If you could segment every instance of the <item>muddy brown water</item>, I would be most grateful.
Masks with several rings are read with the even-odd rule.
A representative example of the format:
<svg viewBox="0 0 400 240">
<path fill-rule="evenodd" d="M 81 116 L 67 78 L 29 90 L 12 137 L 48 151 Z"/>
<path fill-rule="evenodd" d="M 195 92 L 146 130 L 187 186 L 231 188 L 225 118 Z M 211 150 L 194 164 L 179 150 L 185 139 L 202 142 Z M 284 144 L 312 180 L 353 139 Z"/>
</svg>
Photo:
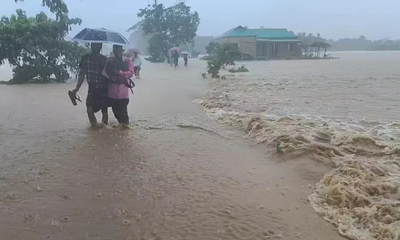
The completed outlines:
<svg viewBox="0 0 400 240">
<path fill-rule="evenodd" d="M 200 75 L 206 63 L 194 60 L 188 68 L 173 69 L 167 64 L 145 64 L 142 79 L 138 80 L 129 108 L 133 129 L 126 130 L 110 127 L 94 130 L 88 127 L 84 103 L 73 108 L 66 94 L 76 83 L 39 85 L 0 86 L 0 239 L 55 239 L 59 240 L 70 239 L 176 239 L 289 239 L 342 239 L 331 226 L 316 215 L 307 202 L 308 188 L 319 180 L 328 167 L 316 162 L 306 165 L 300 159 L 296 163 L 281 161 L 260 146 L 253 146 L 251 140 L 243 138 L 242 132 L 209 119 L 193 100 L 201 98 L 207 93 L 207 82 Z M 82 98 L 86 98 L 86 86 L 79 92 Z"/>
</svg>

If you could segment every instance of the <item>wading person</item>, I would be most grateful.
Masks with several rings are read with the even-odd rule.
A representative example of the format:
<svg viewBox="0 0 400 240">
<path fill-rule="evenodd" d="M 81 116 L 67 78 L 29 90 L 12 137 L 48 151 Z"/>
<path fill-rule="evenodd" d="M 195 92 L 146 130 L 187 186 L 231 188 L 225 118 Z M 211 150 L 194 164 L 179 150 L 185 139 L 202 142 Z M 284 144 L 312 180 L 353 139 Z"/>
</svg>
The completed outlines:
<svg viewBox="0 0 400 240">
<path fill-rule="evenodd" d="M 134 86 L 134 82 L 130 79 L 134 76 L 134 65 L 131 58 L 123 59 L 123 51 L 122 46 L 114 45 L 113 48 L 114 57 L 110 57 L 107 62 L 103 71 L 103 75 L 109 79 L 108 91 L 108 95 L 110 102 L 111 107 L 115 117 L 121 125 L 129 126 L 129 117 L 127 108 L 129 103 L 129 98 L 130 92 Z"/>
<path fill-rule="evenodd" d="M 179 67 L 178 66 L 179 58 L 179 54 L 177 50 L 175 50 L 172 56 L 175 68 Z"/>
<path fill-rule="evenodd" d="M 183 56 L 184 60 L 184 66 L 187 67 L 188 65 L 188 54 L 184 54 Z"/>
<path fill-rule="evenodd" d="M 132 57 L 134 68 L 135 77 L 139 79 L 140 79 L 140 74 L 142 62 L 140 56 L 139 58 L 139 54 L 136 52 L 135 51 L 133 58 Z"/>
<path fill-rule="evenodd" d="M 91 53 L 87 54 L 82 57 L 80 62 L 78 80 L 77 85 L 75 89 L 69 92 L 69 95 L 74 104 L 76 97 L 76 93 L 78 92 L 84 81 L 85 75 L 88 83 L 88 93 L 86 101 L 87 111 L 88 117 L 90 122 L 92 126 L 97 126 L 97 120 L 95 116 L 95 113 L 101 110 L 102 114 L 102 121 L 104 124 L 108 124 L 108 114 L 107 110 L 108 104 L 108 80 L 102 75 L 102 71 L 105 65 L 107 58 L 103 55 L 100 52 L 102 48 L 102 43 L 91 43 Z"/>
</svg>

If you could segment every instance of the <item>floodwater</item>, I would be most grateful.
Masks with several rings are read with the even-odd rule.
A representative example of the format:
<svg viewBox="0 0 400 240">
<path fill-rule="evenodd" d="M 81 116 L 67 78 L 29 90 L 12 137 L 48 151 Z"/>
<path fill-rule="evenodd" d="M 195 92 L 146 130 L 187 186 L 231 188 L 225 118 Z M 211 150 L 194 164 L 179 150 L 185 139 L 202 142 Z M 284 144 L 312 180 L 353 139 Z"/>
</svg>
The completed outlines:
<svg viewBox="0 0 400 240">
<path fill-rule="evenodd" d="M 400 195 L 398 189 L 400 185 L 400 130 L 399 126 L 400 112 L 400 71 L 397 67 L 400 63 L 400 52 L 349 52 L 335 54 L 340 60 L 279 61 L 244 63 L 251 72 L 231 74 L 223 71 L 224 79 L 211 81 L 209 94 L 200 102 L 208 115 L 222 123 L 243 128 L 247 134 L 274 156 L 279 156 L 284 162 L 289 162 L 305 175 L 317 177 L 316 162 L 324 164 L 333 168 L 317 184 L 308 198 L 315 211 L 338 228 L 341 235 L 354 239 L 400 239 Z"/>
<path fill-rule="evenodd" d="M 335 228 L 317 215 L 311 206 L 308 197 L 310 193 L 315 193 L 314 185 L 333 167 L 330 161 L 312 161 L 309 155 L 281 155 L 275 152 L 277 137 L 290 133 L 313 132 L 321 121 L 330 126 L 330 131 L 341 132 L 345 128 L 362 131 L 385 141 L 396 141 L 396 125 L 391 124 L 399 118 L 398 102 L 400 53 L 341 53 L 341 60 L 311 61 L 278 61 L 244 62 L 251 72 L 233 75 L 226 73 L 226 79 L 218 81 L 201 78 L 201 72 L 205 72 L 206 63 L 199 60 L 190 61 L 188 68 L 173 69 L 167 64 L 144 64 L 142 79 L 138 80 L 129 107 L 132 129 L 124 130 L 111 126 L 95 130 L 88 127 L 84 104 L 72 107 L 66 92 L 74 87 L 75 83 L 38 85 L 0 86 L 0 239 L 168 239 L 319 239 L 341 239 Z M 258 123 L 263 127 L 248 128 L 245 136 L 238 126 L 254 114 L 262 114 L 272 127 L 267 132 L 263 132 L 265 122 Z M 2 66 L 0 78 L 7 78 L 7 70 Z M 86 96 L 86 85 L 79 93 L 83 100 Z"/>
</svg>

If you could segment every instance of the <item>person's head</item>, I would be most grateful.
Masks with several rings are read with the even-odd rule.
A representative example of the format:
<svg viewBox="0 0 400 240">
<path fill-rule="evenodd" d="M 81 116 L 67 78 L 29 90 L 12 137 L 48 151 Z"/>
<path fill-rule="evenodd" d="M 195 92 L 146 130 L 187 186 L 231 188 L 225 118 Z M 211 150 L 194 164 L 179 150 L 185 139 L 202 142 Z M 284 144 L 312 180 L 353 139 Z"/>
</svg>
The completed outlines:
<svg viewBox="0 0 400 240">
<path fill-rule="evenodd" d="M 100 53 L 100 52 L 102 48 L 102 43 L 91 43 L 91 52 L 94 53 Z"/>
<path fill-rule="evenodd" d="M 123 56 L 123 49 L 121 45 L 113 45 L 113 52 L 115 57 L 121 59 Z"/>
<path fill-rule="evenodd" d="M 138 57 L 138 52 L 134 52 L 134 57 Z"/>
</svg>

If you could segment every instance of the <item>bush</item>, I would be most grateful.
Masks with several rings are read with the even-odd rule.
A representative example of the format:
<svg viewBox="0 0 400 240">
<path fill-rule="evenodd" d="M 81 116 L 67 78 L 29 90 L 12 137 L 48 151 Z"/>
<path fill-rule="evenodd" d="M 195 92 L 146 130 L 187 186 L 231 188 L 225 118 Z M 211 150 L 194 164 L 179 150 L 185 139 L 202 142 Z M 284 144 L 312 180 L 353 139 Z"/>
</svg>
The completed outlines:
<svg viewBox="0 0 400 240">
<path fill-rule="evenodd" d="M 207 70 L 210 75 L 211 73 L 212 78 L 219 78 L 219 70 L 221 69 L 222 65 L 222 63 L 216 59 L 210 59 L 212 60 L 208 60 L 207 65 Z"/>
<path fill-rule="evenodd" d="M 234 61 L 240 59 L 242 55 L 239 50 L 238 46 L 234 44 L 222 44 L 224 45 L 220 45 L 215 49 L 213 54 L 209 56 L 210 58 L 208 61 L 207 67 L 208 73 L 212 75 L 213 78 L 219 78 L 219 72 L 224 66 L 231 65 L 235 65 Z"/>
<path fill-rule="evenodd" d="M 221 48 L 221 44 L 217 42 L 212 41 L 212 42 L 209 43 L 206 47 L 206 53 L 210 56 L 215 55 L 220 48 Z"/>
<path fill-rule="evenodd" d="M 248 61 L 255 60 L 253 56 L 249 54 L 242 54 L 241 58 L 239 59 L 243 61 Z"/>
<path fill-rule="evenodd" d="M 243 64 L 242 66 L 236 69 L 234 68 L 227 70 L 232 73 L 245 72 L 249 72 L 249 71 Z"/>
</svg>

